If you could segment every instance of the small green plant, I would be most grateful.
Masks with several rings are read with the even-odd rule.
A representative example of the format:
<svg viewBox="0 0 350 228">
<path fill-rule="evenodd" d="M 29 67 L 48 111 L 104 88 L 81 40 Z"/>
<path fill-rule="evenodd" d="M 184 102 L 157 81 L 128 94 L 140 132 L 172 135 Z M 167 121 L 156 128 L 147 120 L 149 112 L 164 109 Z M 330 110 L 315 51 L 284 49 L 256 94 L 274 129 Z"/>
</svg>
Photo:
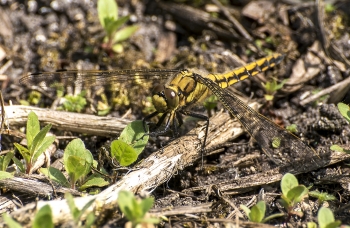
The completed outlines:
<svg viewBox="0 0 350 228">
<path fill-rule="evenodd" d="M 36 213 L 32 226 L 34 228 L 53 228 L 54 226 L 53 222 L 52 211 L 49 205 L 46 205 L 39 209 L 40 210 Z"/>
<path fill-rule="evenodd" d="M 319 226 L 321 228 L 336 228 L 340 226 L 341 222 L 342 221 L 336 220 L 335 221 L 334 216 L 332 212 L 329 208 L 322 207 L 318 212 L 318 216 L 317 214 Z"/>
<path fill-rule="evenodd" d="M 264 223 L 274 218 L 280 217 L 284 215 L 283 213 L 274 214 L 265 218 L 266 207 L 266 203 L 264 201 L 260 201 L 250 209 L 244 205 L 240 205 L 240 208 L 244 211 L 248 218 L 250 222 Z"/>
<path fill-rule="evenodd" d="M 338 103 L 337 107 L 342 116 L 350 123 L 350 106 L 346 104 L 342 103 Z M 348 148 L 342 147 L 338 145 L 333 145 L 329 148 L 334 151 L 344 152 L 350 154 L 350 148 Z"/>
<path fill-rule="evenodd" d="M 11 173 L 7 172 L 6 171 L 8 167 L 9 164 L 14 156 L 14 153 L 12 152 L 10 152 L 5 155 L 0 156 L 0 180 L 8 178 L 12 178 L 14 176 Z"/>
<path fill-rule="evenodd" d="M 298 132 L 297 125 L 296 124 L 292 124 L 288 126 L 287 125 L 286 130 L 292 133 L 297 133 Z"/>
<path fill-rule="evenodd" d="M 5 155 L 0 156 L 0 171 L 6 171 L 6 170 L 14 155 L 14 153 L 12 152 L 10 152 Z"/>
<path fill-rule="evenodd" d="M 263 82 L 262 84 L 265 90 L 266 94 L 264 96 L 267 101 L 272 101 L 274 99 L 274 95 L 276 92 L 277 91 L 281 89 L 287 80 L 286 79 L 282 81 L 282 82 L 278 84 L 276 80 L 276 79 L 271 80 L 273 81 L 269 81 L 264 84 Z"/>
<path fill-rule="evenodd" d="M 288 213 L 288 221 L 290 216 L 294 214 L 295 215 L 302 217 L 303 213 L 300 211 L 296 211 L 295 212 L 294 207 L 299 203 L 306 197 L 308 193 L 308 189 L 303 185 L 299 185 L 298 181 L 294 175 L 289 173 L 287 173 L 282 177 L 281 184 L 282 195 L 281 198 L 280 203 L 284 206 Z"/>
<path fill-rule="evenodd" d="M 40 124 L 37 116 L 34 112 L 30 112 L 28 116 L 27 127 L 26 137 L 27 141 L 27 148 L 17 143 L 13 143 L 18 150 L 24 159 L 26 164 L 25 172 L 29 175 L 32 171 L 31 169 L 34 164 L 38 158 L 55 140 L 55 136 L 46 136 L 52 126 L 50 124 L 46 126 L 40 131 Z M 20 170 L 24 170 L 16 159 L 13 159 L 15 163 L 19 166 Z"/>
<path fill-rule="evenodd" d="M 155 218 L 150 218 L 147 214 L 147 213 L 152 207 L 154 203 L 154 199 L 151 197 L 146 198 L 142 200 L 137 200 L 132 192 L 126 191 L 120 191 L 118 197 L 118 204 L 120 209 L 124 214 L 128 220 L 132 223 L 132 227 L 136 227 L 137 225 L 144 224 L 155 224 L 159 223 L 159 219 Z M 143 226 L 141 227 L 145 227 L 147 226 Z"/>
<path fill-rule="evenodd" d="M 327 193 L 327 192 L 311 191 L 309 192 L 309 196 L 314 197 L 318 199 L 319 205 L 323 205 L 321 204 L 325 201 L 332 201 L 336 200 L 336 197 L 332 195 Z"/>
<path fill-rule="evenodd" d="M 70 209 L 70 212 L 72 216 L 74 223 L 74 227 L 79 227 L 77 228 L 84 227 L 88 228 L 92 226 L 95 220 L 95 216 L 94 216 L 93 212 L 88 213 L 86 216 L 85 222 L 84 225 L 83 225 L 81 220 L 83 215 L 90 206 L 94 203 L 95 199 L 90 200 L 89 202 L 85 204 L 83 208 L 80 211 L 76 206 L 74 202 L 74 198 L 73 197 L 70 193 L 66 193 L 65 196 L 65 198 Z"/>
<path fill-rule="evenodd" d="M 145 134 L 145 129 L 144 128 L 143 121 L 137 120 L 127 125 L 127 126 L 122 132 L 118 140 L 112 141 L 111 146 L 111 156 L 118 161 L 121 166 L 127 166 L 131 164 L 136 161 L 139 155 L 143 150 L 147 144 L 149 138 L 149 134 Z"/>
<path fill-rule="evenodd" d="M 85 92 L 83 92 L 77 95 L 67 95 L 63 98 L 65 98 L 65 100 L 61 109 L 62 109 L 69 112 L 76 112 L 80 113 L 85 107 L 87 103 L 85 96 Z"/>
<path fill-rule="evenodd" d="M 36 213 L 31 227 L 36 228 L 52 228 L 54 227 L 52 213 L 51 209 L 49 205 L 45 205 Z M 20 223 L 16 222 L 13 218 L 8 215 L 9 214 L 4 213 L 2 216 L 6 225 L 10 228 L 21 228 L 23 227 Z"/>
<path fill-rule="evenodd" d="M 123 46 L 119 43 L 129 38 L 138 28 L 138 26 L 125 26 L 124 28 L 120 29 L 129 19 L 129 16 L 125 16 L 118 19 L 118 8 L 117 4 L 115 0 L 98 0 L 97 4 L 99 20 L 107 35 L 104 40 L 103 48 L 110 52 L 111 50 L 117 53 L 123 53 Z"/>
<path fill-rule="evenodd" d="M 88 177 L 87 176 L 90 172 L 93 165 L 93 158 L 91 152 L 85 148 L 85 146 L 81 139 L 73 139 L 67 146 L 64 153 L 63 161 L 64 165 L 69 177 L 69 182 L 66 178 L 59 170 L 52 167 L 46 168 L 41 168 L 40 172 L 47 176 L 54 181 L 57 182 L 63 186 L 70 187 L 74 189 L 78 181 L 79 189 L 81 191 L 93 186 L 102 187 L 110 184 L 102 178 L 99 174 L 93 174 Z"/>
</svg>

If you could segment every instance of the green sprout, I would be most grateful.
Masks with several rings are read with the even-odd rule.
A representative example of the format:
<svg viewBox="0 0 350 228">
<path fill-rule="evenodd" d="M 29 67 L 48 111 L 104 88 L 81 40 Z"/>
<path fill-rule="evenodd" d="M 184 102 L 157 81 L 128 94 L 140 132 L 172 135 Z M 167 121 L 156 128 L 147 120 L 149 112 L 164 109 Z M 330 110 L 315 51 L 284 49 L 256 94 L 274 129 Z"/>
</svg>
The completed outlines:
<svg viewBox="0 0 350 228">
<path fill-rule="evenodd" d="M 281 198 L 280 203 L 284 206 L 288 213 L 288 217 L 289 217 L 294 214 L 302 218 L 303 214 L 301 211 L 296 211 L 295 212 L 294 207 L 299 203 L 306 197 L 308 193 L 308 189 L 303 185 L 299 185 L 298 181 L 294 175 L 289 173 L 287 173 L 282 177 L 281 184 L 282 195 Z"/>
<path fill-rule="evenodd" d="M 127 126 L 122 132 L 118 140 L 112 141 L 111 146 L 111 154 L 112 158 L 117 160 L 121 166 L 127 166 L 131 164 L 136 161 L 139 155 L 143 150 L 147 144 L 150 135 L 145 134 L 144 128 L 143 121 L 139 120 L 136 120 L 127 125 Z M 148 131 L 147 126 L 146 127 L 146 131 Z"/>
<path fill-rule="evenodd" d="M 137 200 L 132 192 L 126 191 L 120 191 L 118 197 L 118 205 L 120 209 L 131 223 L 132 228 L 133 227 L 137 227 L 138 225 L 142 225 L 138 227 L 147 227 L 146 224 L 155 224 L 159 223 L 159 219 L 149 217 L 147 213 L 152 207 L 154 203 L 154 198 L 150 197 L 141 200 Z"/>
<path fill-rule="evenodd" d="M 273 81 L 269 81 L 264 84 L 263 82 L 262 84 L 265 89 L 266 94 L 264 96 L 267 101 L 272 101 L 274 99 L 274 95 L 277 91 L 281 89 L 287 80 L 286 79 L 282 81 L 282 82 L 278 84 L 276 80 L 276 79 L 271 80 Z"/>
<path fill-rule="evenodd" d="M 240 208 L 244 211 L 248 218 L 250 222 L 264 223 L 274 218 L 280 217 L 284 215 L 283 213 L 274 214 L 270 216 L 266 217 L 265 216 L 266 208 L 266 204 L 264 201 L 260 201 L 250 209 L 244 205 L 240 205 Z"/>
<path fill-rule="evenodd" d="M 98 0 L 97 6 L 98 10 L 98 14 L 99 20 L 107 35 L 104 40 L 103 48 L 109 51 L 113 51 L 117 53 L 123 53 L 123 46 L 119 43 L 127 39 L 134 33 L 135 33 L 139 26 L 127 26 L 120 28 L 128 21 L 130 16 L 125 16 L 118 19 L 118 6 L 115 0 Z"/>
<path fill-rule="evenodd" d="M 74 139 L 69 143 L 65 149 L 63 160 L 64 165 L 69 177 L 69 181 L 61 171 L 53 167 L 45 168 L 41 168 L 40 172 L 54 181 L 66 187 L 70 187 L 74 189 L 78 182 L 80 192 L 90 187 L 102 187 L 110 184 L 106 181 L 97 173 L 87 176 L 90 172 L 93 165 L 93 158 L 91 152 L 85 148 L 84 142 L 79 139 Z"/>
<path fill-rule="evenodd" d="M 27 174 L 30 174 L 32 172 L 32 168 L 34 164 L 37 160 L 40 155 L 45 152 L 45 151 L 55 140 L 55 136 L 46 136 L 52 126 L 50 124 L 46 126 L 40 131 L 40 124 L 37 116 L 34 112 L 30 112 L 28 116 L 27 127 L 26 137 L 27 141 L 27 147 L 21 145 L 15 142 L 14 145 L 20 153 L 24 159 L 26 164 L 26 168 L 23 167 L 23 164 L 13 157 L 13 160 L 22 172 L 24 172 L 24 168 Z"/>
<path fill-rule="evenodd" d="M 338 103 L 337 107 L 342 116 L 350 123 L 350 106 L 346 104 L 342 103 Z M 350 148 L 348 148 L 342 147 L 338 145 L 333 145 L 329 148 L 334 151 L 344 152 L 350 154 Z"/>
</svg>

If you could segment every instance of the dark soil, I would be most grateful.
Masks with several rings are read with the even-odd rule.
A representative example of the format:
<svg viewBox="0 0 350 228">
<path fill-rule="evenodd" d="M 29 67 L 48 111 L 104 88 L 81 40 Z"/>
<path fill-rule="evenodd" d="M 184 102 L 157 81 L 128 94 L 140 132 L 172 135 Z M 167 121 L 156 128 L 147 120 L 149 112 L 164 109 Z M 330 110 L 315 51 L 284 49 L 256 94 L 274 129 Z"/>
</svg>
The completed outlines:
<svg viewBox="0 0 350 228">
<path fill-rule="evenodd" d="M 31 99 L 33 89 L 32 85 L 19 85 L 18 79 L 29 72 L 81 69 L 85 70 L 108 69 L 189 69 L 194 68 L 215 73 L 221 73 L 276 52 L 285 54 L 284 60 L 272 70 L 231 86 L 242 95 L 262 104 L 259 112 L 283 127 L 296 124 L 299 131 L 295 134 L 317 151 L 331 155 L 329 147 L 336 144 L 349 148 L 350 132 L 349 125 L 335 107 L 338 102 L 350 103 L 350 86 L 346 85 L 307 102 L 307 98 L 349 78 L 350 41 L 350 5 L 348 1 L 332 1 L 332 7 L 328 11 L 312 2 L 292 1 L 231 1 L 221 8 L 233 16 L 242 27 L 236 27 L 215 2 L 185 1 L 178 3 L 167 1 L 118 1 L 120 15 L 131 15 L 128 25 L 135 24 L 140 28 L 131 38 L 122 43 L 124 48 L 123 53 L 114 53 L 103 48 L 104 32 L 98 20 L 96 1 L 20 1 L 2 0 L 0 4 L 0 83 L 5 105 L 20 104 Z M 304 217 L 289 216 L 279 202 L 281 191 L 279 182 L 259 186 L 238 194 L 231 194 L 221 190 L 223 195 L 207 189 L 193 190 L 205 186 L 219 186 L 223 183 L 237 183 L 241 178 L 264 172 L 274 167 L 271 161 L 254 141 L 249 141 L 249 135 L 245 134 L 218 147 L 222 152 L 204 157 L 204 169 L 200 161 L 180 171 L 165 183 L 159 183 L 151 194 L 155 199 L 154 212 L 183 208 L 182 212 L 167 216 L 169 220 L 161 222 L 160 227 L 219 227 L 229 223 L 235 224 L 237 215 L 244 226 L 249 226 L 247 217 L 238 214 L 239 204 L 252 205 L 263 198 L 267 204 L 267 215 L 282 212 L 287 216 L 267 222 L 272 225 L 291 227 L 305 227 L 307 222 L 317 222 L 317 211 L 322 205 L 331 208 L 336 218 L 344 224 L 350 224 L 350 185 L 348 160 L 343 160 L 297 175 L 300 184 L 335 196 L 336 200 L 320 204 L 315 198 L 309 197 L 295 208 L 304 212 Z M 152 85 L 146 84 L 111 93 L 111 88 L 105 88 L 110 103 L 115 102 L 108 116 L 127 118 L 131 120 L 141 119 L 152 112 L 151 102 L 145 102 L 150 94 Z M 98 148 L 117 137 L 110 138 L 54 129 L 53 133 L 58 136 L 76 136 L 81 138 L 97 159 Z M 1 213 L 11 212 L 36 201 L 37 195 L 4 189 L 4 200 L 16 198 L 23 203 L 13 208 L 2 208 Z M 267 101 L 263 98 L 266 93 L 261 82 L 271 81 L 274 77 L 279 83 L 287 79 L 283 88 L 275 93 L 273 101 Z M 123 226 L 125 222 L 117 212 L 110 215 L 99 216 L 98 226 L 113 227 Z M 3 134 L 1 140 L 2 152 L 14 150 L 13 142 L 21 142 L 21 138 Z M 155 138 L 141 157 L 145 158 L 165 144 L 170 138 Z M 44 108 L 51 107 L 57 95 L 48 90 L 35 105 Z M 96 94 L 87 99 L 89 103 L 82 112 L 96 115 L 97 102 L 102 96 Z M 183 135 L 197 123 L 189 120 L 180 131 Z M 211 202 L 210 210 L 206 212 L 194 210 Z M 69 140 L 60 140 L 59 149 L 64 149 Z M 200 113 L 207 114 L 200 105 L 193 109 Z M 24 131 L 22 126 L 10 126 L 11 129 Z M 223 107 L 219 104 L 212 114 Z M 50 200 L 40 195 L 39 200 Z M 58 193 L 57 198 L 63 198 L 62 194 Z M 305 167 L 312 166 L 305 161 Z"/>
</svg>

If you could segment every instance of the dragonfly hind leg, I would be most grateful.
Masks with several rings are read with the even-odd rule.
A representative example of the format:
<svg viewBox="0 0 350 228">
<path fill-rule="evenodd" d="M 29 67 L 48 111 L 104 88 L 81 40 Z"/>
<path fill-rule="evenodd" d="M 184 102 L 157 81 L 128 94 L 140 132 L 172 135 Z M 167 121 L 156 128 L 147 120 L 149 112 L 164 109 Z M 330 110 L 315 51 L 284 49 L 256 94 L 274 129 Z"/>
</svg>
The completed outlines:
<svg viewBox="0 0 350 228">
<path fill-rule="evenodd" d="M 203 169 L 204 159 L 205 149 L 208 132 L 209 126 L 209 117 L 204 115 L 192 112 L 186 111 L 187 110 L 182 110 L 178 112 L 182 113 L 181 114 L 193 117 L 206 121 L 205 132 L 204 138 L 201 147 L 201 151 L 202 167 Z"/>
</svg>

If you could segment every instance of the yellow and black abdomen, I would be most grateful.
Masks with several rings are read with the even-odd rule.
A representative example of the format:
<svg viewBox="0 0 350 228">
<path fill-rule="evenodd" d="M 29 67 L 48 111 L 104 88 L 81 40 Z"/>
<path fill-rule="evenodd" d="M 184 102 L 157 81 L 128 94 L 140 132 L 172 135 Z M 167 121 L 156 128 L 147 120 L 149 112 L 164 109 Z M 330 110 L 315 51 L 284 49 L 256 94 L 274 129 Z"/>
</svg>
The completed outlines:
<svg viewBox="0 0 350 228">
<path fill-rule="evenodd" d="M 261 72 L 265 71 L 273 67 L 277 64 L 280 63 L 284 56 L 284 55 L 278 53 L 273 55 L 259 59 L 256 61 L 222 74 L 214 74 L 202 75 L 218 84 L 221 88 L 225 88 L 240 81 L 256 75 Z M 206 85 L 196 81 L 195 77 L 193 72 L 186 70 L 180 72 L 172 79 L 167 87 L 171 89 L 179 95 L 179 103 L 177 108 L 191 105 L 192 104 L 203 101 L 207 97 L 209 96 L 211 92 Z"/>
<path fill-rule="evenodd" d="M 254 76 L 275 66 L 281 62 L 284 57 L 284 55 L 277 53 L 272 55 L 259 59 L 244 66 L 236 68 L 231 71 L 221 74 L 209 74 L 207 77 L 218 84 L 221 88 L 225 88 L 238 82 Z"/>
</svg>

